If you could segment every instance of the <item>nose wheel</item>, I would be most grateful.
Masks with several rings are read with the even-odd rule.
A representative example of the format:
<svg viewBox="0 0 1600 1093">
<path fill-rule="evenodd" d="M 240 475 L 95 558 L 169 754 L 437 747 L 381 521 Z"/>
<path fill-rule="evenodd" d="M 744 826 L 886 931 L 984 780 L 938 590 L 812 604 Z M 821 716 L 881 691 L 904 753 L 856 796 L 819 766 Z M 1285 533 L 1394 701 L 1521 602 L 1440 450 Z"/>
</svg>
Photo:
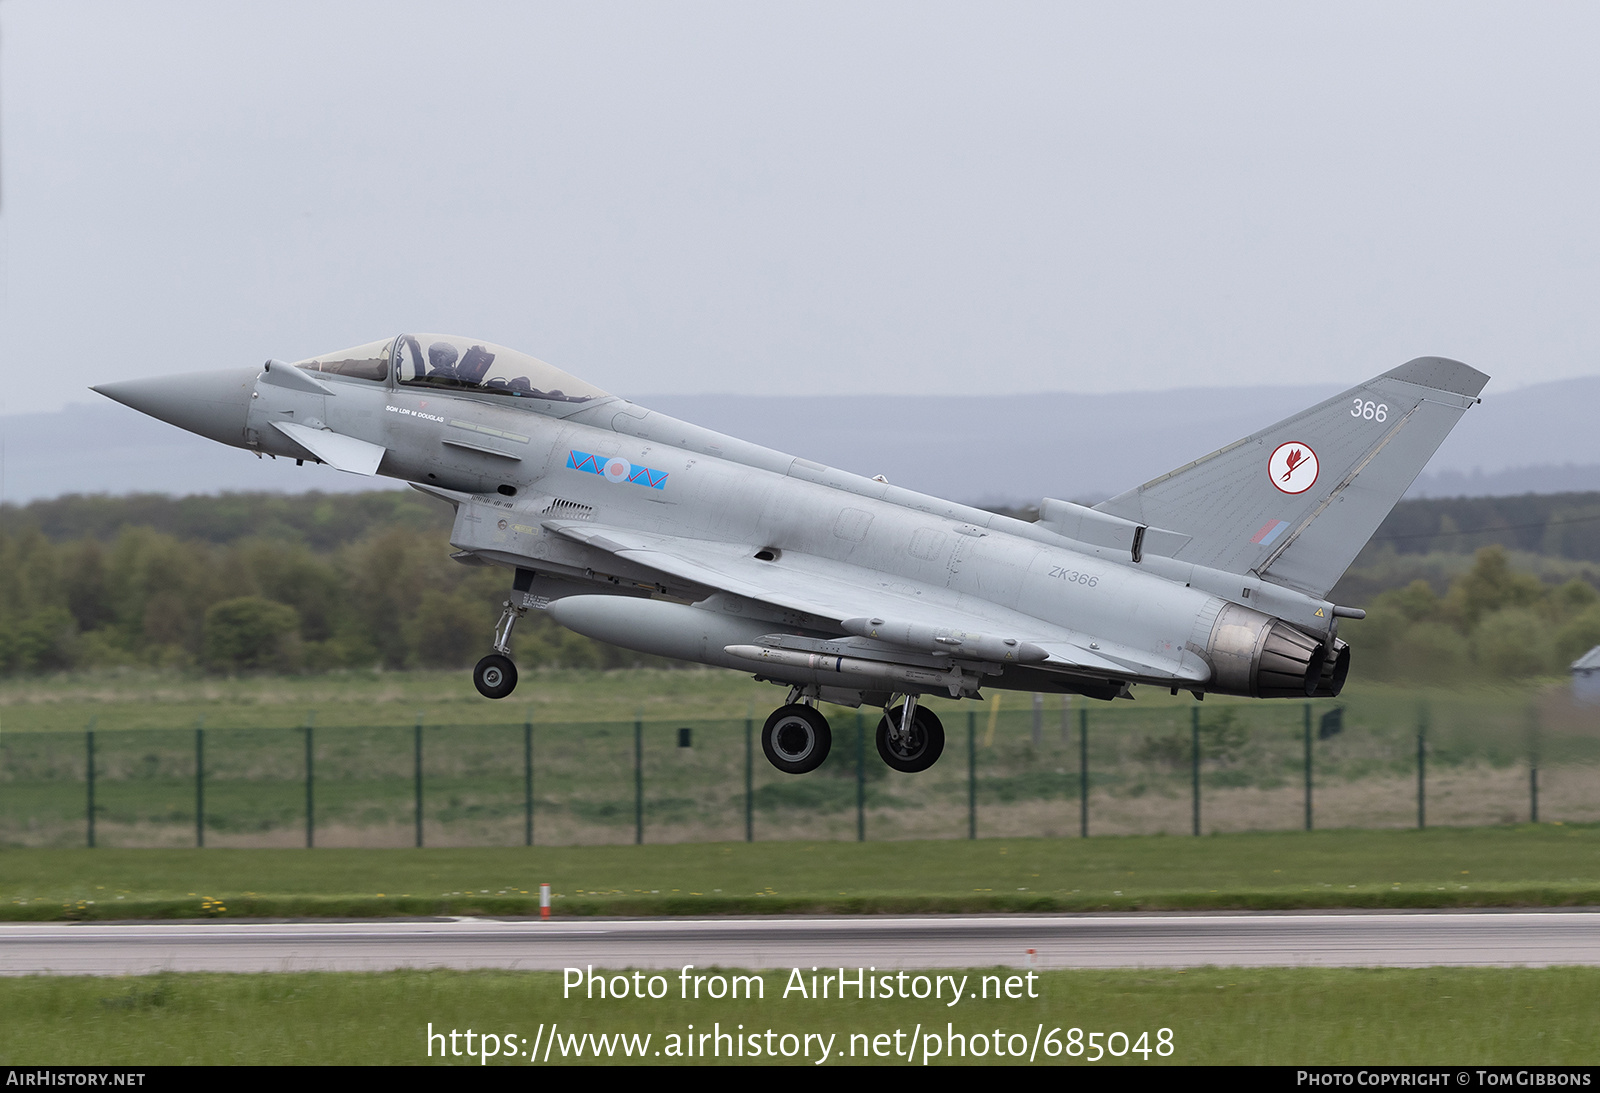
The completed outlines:
<svg viewBox="0 0 1600 1093">
<path fill-rule="evenodd" d="M 801 704 L 790 704 L 777 709 L 766 721 L 761 736 L 763 752 L 775 768 L 788 774 L 805 774 L 817 769 L 827 757 L 831 747 L 831 730 L 827 719 L 812 707 Z"/>
<path fill-rule="evenodd" d="M 891 769 L 905 773 L 919 773 L 930 768 L 942 754 L 945 738 L 942 722 L 931 711 L 913 702 L 900 707 L 887 709 L 877 728 L 876 741 L 879 754 Z M 905 726 L 905 712 L 908 706 L 911 710 L 909 727 Z"/>
<path fill-rule="evenodd" d="M 511 632 L 516 622 L 525 612 L 526 608 L 515 606 L 510 600 L 503 602 L 503 611 L 495 630 L 494 652 L 481 659 L 476 665 L 473 672 L 474 685 L 480 694 L 489 699 L 500 699 L 509 696 L 516 687 L 518 677 L 516 669 L 510 657 L 509 643 Z"/>
<path fill-rule="evenodd" d="M 481 659 L 474 668 L 473 679 L 476 688 L 485 698 L 496 699 L 507 697 L 515 689 L 517 682 L 517 671 L 513 662 L 507 657 L 497 653 L 488 655 Z"/>
</svg>

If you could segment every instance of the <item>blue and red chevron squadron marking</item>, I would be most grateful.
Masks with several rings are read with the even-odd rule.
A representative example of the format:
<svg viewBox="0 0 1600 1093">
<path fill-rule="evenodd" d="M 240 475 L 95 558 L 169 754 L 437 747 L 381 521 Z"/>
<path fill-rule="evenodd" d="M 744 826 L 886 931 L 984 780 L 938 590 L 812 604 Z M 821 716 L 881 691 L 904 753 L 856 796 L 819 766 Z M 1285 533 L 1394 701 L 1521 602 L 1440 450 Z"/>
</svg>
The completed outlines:
<svg viewBox="0 0 1600 1093">
<path fill-rule="evenodd" d="M 668 476 L 667 472 L 633 464 L 619 457 L 605 458 L 571 449 L 566 468 L 600 475 L 613 483 L 628 482 L 659 490 L 664 488 Z"/>
</svg>

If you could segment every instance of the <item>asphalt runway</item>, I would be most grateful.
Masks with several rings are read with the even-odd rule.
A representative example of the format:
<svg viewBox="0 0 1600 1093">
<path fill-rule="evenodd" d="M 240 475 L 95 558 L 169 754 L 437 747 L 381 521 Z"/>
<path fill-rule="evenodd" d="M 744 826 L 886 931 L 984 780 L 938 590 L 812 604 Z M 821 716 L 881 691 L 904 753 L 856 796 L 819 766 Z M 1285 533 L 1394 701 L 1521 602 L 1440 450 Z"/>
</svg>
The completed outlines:
<svg viewBox="0 0 1600 1093">
<path fill-rule="evenodd" d="M 1110 968 L 1222 966 L 1533 966 L 1600 963 L 1600 912 L 1249 914 L 582 920 L 447 919 L 277 923 L 225 921 L 117 924 L 0 924 L 0 974 L 146 974 L 165 970 L 239 972 L 420 968 L 558 970 L 568 967 L 678 969 L 685 965 L 763 969 L 818 966 L 911 969 L 962 967 Z"/>
</svg>

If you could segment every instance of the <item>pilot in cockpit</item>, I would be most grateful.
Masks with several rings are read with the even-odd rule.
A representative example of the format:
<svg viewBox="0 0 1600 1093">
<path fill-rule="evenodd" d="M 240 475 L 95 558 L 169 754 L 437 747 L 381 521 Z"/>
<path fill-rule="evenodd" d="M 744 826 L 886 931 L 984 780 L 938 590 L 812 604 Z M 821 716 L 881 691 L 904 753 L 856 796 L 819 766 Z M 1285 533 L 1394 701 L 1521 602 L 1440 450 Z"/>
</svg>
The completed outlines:
<svg viewBox="0 0 1600 1093">
<path fill-rule="evenodd" d="M 431 344 L 428 350 L 429 369 L 427 379 L 458 379 L 457 363 L 458 353 L 454 346 L 446 342 L 441 341 Z"/>
<path fill-rule="evenodd" d="M 400 335 L 400 347 L 394 350 L 394 342 L 380 344 L 385 356 L 393 349 L 396 377 L 400 383 L 504 396 L 581 404 L 605 394 L 539 360 L 488 343 L 432 334 Z M 378 350 L 380 342 L 371 347 L 358 347 L 361 353 Z M 389 366 L 380 360 L 379 369 Z M 325 362 L 320 370 L 330 370 Z"/>
</svg>

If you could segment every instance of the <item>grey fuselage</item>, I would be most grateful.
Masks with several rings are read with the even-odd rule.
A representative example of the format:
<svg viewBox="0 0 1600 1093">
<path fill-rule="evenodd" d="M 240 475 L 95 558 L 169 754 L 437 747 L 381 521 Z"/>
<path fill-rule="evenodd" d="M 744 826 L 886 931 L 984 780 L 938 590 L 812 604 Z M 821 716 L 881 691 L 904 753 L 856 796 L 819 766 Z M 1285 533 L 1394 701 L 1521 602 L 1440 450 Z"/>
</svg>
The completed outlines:
<svg viewBox="0 0 1600 1093">
<path fill-rule="evenodd" d="M 779 607 L 661 570 L 551 530 L 558 520 L 742 547 L 780 571 L 798 557 L 870 573 L 881 589 L 928 595 L 1012 638 L 1031 641 L 1030 620 L 1059 647 L 1063 633 L 1099 665 L 969 663 L 969 696 L 977 685 L 1114 696 L 1138 681 L 1183 689 L 1255 693 L 1248 678 L 1218 665 L 1224 620 L 1239 626 L 1234 655 L 1248 658 L 1273 617 L 1333 641 L 1333 605 L 1280 586 L 1147 553 L 1136 560 L 1126 549 L 1078 541 L 1037 525 L 909 491 L 700 428 L 610 396 L 578 402 L 519 399 L 325 375 L 317 377 L 332 394 L 270 382 L 265 374 L 230 372 L 205 376 L 220 391 L 249 389 L 247 420 L 231 439 L 225 427 L 199 432 L 276 458 L 315 458 L 276 426 L 285 423 L 356 438 L 385 449 L 377 473 L 414 483 L 456 504 L 452 541 L 462 562 L 511 566 L 537 576 L 526 603 L 539 608 L 571 596 L 601 594 L 670 601 L 655 610 L 661 625 L 626 615 L 555 613 L 558 621 L 624 646 L 747 671 L 758 669 L 725 649 L 785 632 L 806 647 L 924 666 L 951 663 L 936 650 L 911 653 L 842 632 L 837 619 Z M 874 702 L 892 692 L 939 691 L 942 685 L 860 685 L 794 666 L 761 666 L 760 678 L 835 691 L 823 697 Z M 649 474 L 623 479 L 622 464 Z"/>
<path fill-rule="evenodd" d="M 795 698 L 887 706 L 928 692 L 975 698 L 983 686 L 1120 698 L 1136 683 L 1259 697 L 1337 696 L 1350 668 L 1350 648 L 1336 636 L 1337 619 L 1365 613 L 1324 599 L 1490 378 L 1447 357 L 1419 357 L 1092 507 L 1042 498 L 1038 523 L 1022 522 L 843 472 L 650 412 L 518 351 L 451 335 L 407 334 L 298 363 L 98 385 L 94 390 L 158 419 L 261 455 L 319 461 L 349 472 L 395 476 L 452 504 L 458 561 L 513 568 L 512 592 L 473 681 L 486 698 L 503 698 L 516 683 L 509 634 L 522 613 L 537 609 L 580 634 L 636 650 L 747 671 L 798 688 L 769 728 L 783 743 L 773 762 L 798 774 L 827 747 L 814 711 L 794 710 Z M 930 729 L 925 755 L 890 725 L 888 738 L 905 771 L 938 752 Z"/>
</svg>

